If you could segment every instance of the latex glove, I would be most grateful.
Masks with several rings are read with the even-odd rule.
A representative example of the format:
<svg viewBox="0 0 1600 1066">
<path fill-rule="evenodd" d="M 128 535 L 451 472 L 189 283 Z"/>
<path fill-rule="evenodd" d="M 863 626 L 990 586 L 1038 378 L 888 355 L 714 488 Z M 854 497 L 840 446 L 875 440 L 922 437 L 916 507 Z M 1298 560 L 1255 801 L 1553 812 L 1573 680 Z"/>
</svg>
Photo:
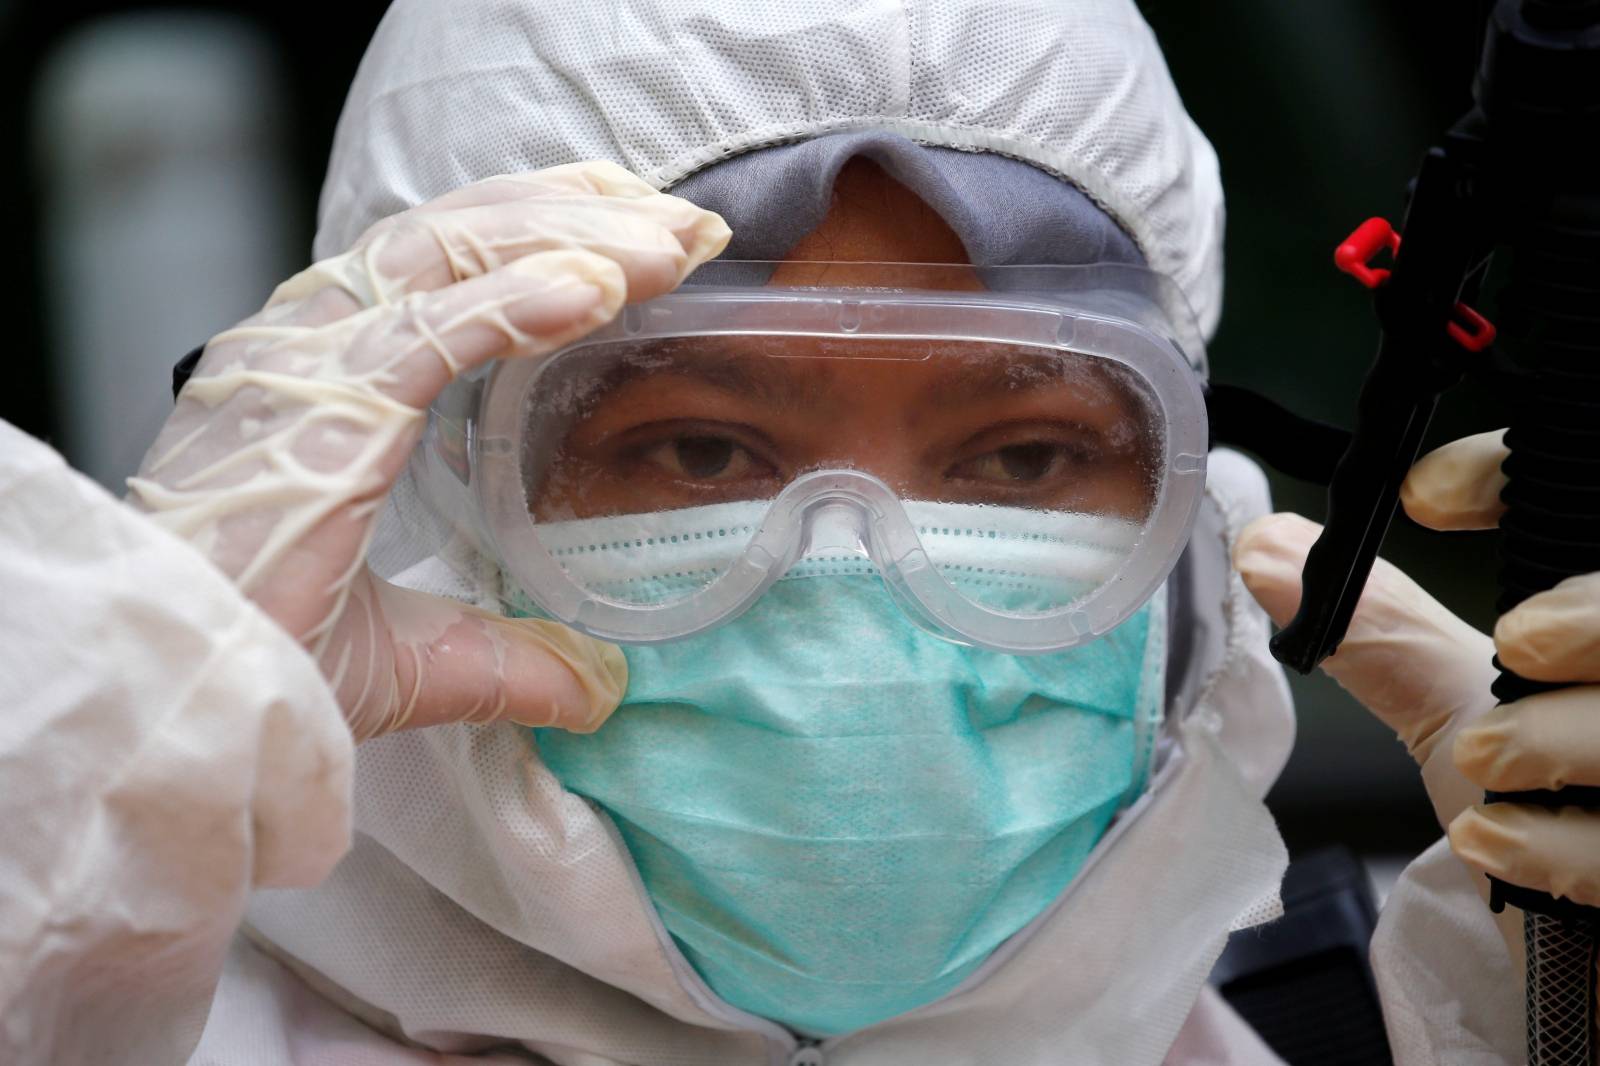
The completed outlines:
<svg viewBox="0 0 1600 1066">
<path fill-rule="evenodd" d="M 1554 811 L 1511 804 L 1481 805 L 1481 792 L 1557 788 L 1567 784 L 1600 785 L 1600 686 L 1600 599 L 1600 574 L 1581 575 L 1528 599 L 1499 620 L 1492 640 L 1462 623 L 1392 566 L 1379 560 L 1358 606 L 1348 637 L 1323 668 L 1397 733 L 1422 767 L 1425 785 L 1456 854 L 1468 864 L 1505 881 L 1600 906 L 1600 814 L 1573 809 Z M 1494 432 L 1458 440 L 1422 458 L 1409 474 L 1400 496 L 1408 515 L 1420 523 L 1439 530 L 1487 528 L 1501 515 L 1503 432 Z M 1245 528 L 1236 547 L 1235 561 L 1247 586 L 1280 625 L 1292 617 L 1299 600 L 1299 570 L 1319 527 L 1297 516 L 1273 514 Z M 1493 653 L 1510 668 L 1532 679 L 1582 683 L 1497 707 L 1488 687 L 1494 679 Z"/>
<path fill-rule="evenodd" d="M 1452 746 L 1457 732 L 1495 706 L 1489 687 L 1497 675 L 1492 663 L 1492 640 L 1458 618 L 1392 564 L 1378 559 L 1338 651 L 1320 667 L 1394 732 L 1417 763 L 1440 825 L 1444 827 L 1481 798 L 1482 789 L 1465 778 L 1453 763 Z M 1257 519 L 1242 530 L 1234 549 L 1234 562 L 1247 588 L 1280 627 L 1288 623 L 1299 606 L 1303 561 L 1322 527 L 1296 514 L 1279 513 Z"/>
<path fill-rule="evenodd" d="M 482 181 L 374 225 L 349 252 L 316 264 L 280 286 L 260 313 L 213 339 L 136 477 L 129 480 L 130 502 L 192 543 L 316 657 L 358 739 L 405 727 L 501 719 L 588 732 L 614 711 L 627 682 L 620 651 L 550 622 L 502 617 L 386 584 L 364 567 L 364 554 L 379 508 L 425 424 L 425 410 L 453 376 L 489 360 L 545 355 L 608 322 L 624 304 L 670 291 L 693 269 L 722 250 L 731 234 L 719 216 L 657 191 L 617 165 L 597 161 Z"/>
<path fill-rule="evenodd" d="M 1454 746 L 1455 764 L 1476 786 L 1495 791 L 1558 789 L 1566 785 L 1600 785 L 1600 674 L 1600 572 L 1572 577 L 1526 600 L 1496 621 L 1493 647 L 1506 667 L 1531 680 L 1576 684 L 1493 708 L 1458 734 Z M 1463 811 L 1448 827 L 1452 849 L 1468 864 L 1499 879 L 1593 906 L 1600 906 L 1600 813 L 1574 808 L 1551 809 L 1513 804 L 1478 805 Z M 1504 509 L 1498 497 L 1506 481 L 1499 468 L 1507 455 L 1500 431 L 1459 440 L 1427 456 L 1408 478 L 1407 511 L 1437 529 L 1474 529 L 1494 526 Z"/>
</svg>

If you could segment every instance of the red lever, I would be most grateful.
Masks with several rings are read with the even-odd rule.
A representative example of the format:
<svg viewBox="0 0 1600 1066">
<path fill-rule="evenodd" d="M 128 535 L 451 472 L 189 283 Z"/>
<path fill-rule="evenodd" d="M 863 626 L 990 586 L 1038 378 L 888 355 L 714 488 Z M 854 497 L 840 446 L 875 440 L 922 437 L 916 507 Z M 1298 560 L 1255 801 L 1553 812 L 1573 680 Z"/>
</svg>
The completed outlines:
<svg viewBox="0 0 1600 1066">
<path fill-rule="evenodd" d="M 1367 288 L 1375 289 L 1389 278 L 1389 269 L 1374 268 L 1367 265 L 1386 246 L 1393 257 L 1399 254 L 1400 238 L 1386 218 L 1374 217 L 1365 221 L 1335 250 L 1334 261 L 1338 269 L 1354 277 Z"/>
<path fill-rule="evenodd" d="M 1367 288 L 1374 289 L 1386 282 L 1392 272 L 1387 269 L 1370 267 L 1370 261 L 1386 247 L 1392 257 L 1398 255 L 1402 240 L 1386 219 L 1375 217 L 1365 221 L 1335 250 L 1334 259 L 1337 268 L 1354 277 Z M 1479 353 L 1489 347 L 1496 337 L 1496 327 L 1476 311 L 1459 301 L 1453 310 L 1460 321 L 1452 321 L 1447 324 L 1447 333 L 1468 352 Z"/>
<path fill-rule="evenodd" d="M 1463 303 L 1457 302 L 1454 309 L 1456 314 L 1464 323 L 1453 321 L 1447 324 L 1447 331 L 1454 340 L 1469 352 L 1478 353 L 1483 351 L 1492 344 L 1496 336 L 1496 327 L 1479 313 Z"/>
</svg>

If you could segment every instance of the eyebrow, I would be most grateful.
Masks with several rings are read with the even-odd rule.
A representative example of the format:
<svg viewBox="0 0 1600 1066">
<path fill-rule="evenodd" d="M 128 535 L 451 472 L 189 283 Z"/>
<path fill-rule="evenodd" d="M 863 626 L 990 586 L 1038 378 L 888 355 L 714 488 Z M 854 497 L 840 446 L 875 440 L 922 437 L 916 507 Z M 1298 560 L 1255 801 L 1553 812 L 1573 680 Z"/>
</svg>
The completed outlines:
<svg viewBox="0 0 1600 1066">
<path fill-rule="evenodd" d="M 934 409 L 950 409 L 1000 397 L 1012 397 L 1045 391 L 1062 390 L 1082 398 L 1084 384 L 1095 387 L 1097 405 L 1109 401 L 1131 407 L 1137 405 L 1127 387 L 1106 368 L 1091 360 L 1069 353 L 1070 365 L 1063 362 L 1061 355 L 1012 349 L 985 361 L 981 355 L 964 357 L 960 364 L 942 372 L 922 390 L 921 402 Z"/>
<path fill-rule="evenodd" d="M 607 374 L 607 389 L 659 375 L 690 379 L 734 396 L 753 399 L 770 406 L 818 411 L 837 406 L 828 402 L 829 392 L 814 371 L 797 373 L 783 364 L 799 356 L 782 356 L 751 349 L 762 341 L 780 338 L 705 336 L 668 339 L 651 343 L 641 358 L 627 360 Z"/>
<path fill-rule="evenodd" d="M 793 335 L 752 335 L 748 334 L 666 338 L 648 343 L 639 357 L 627 360 L 607 374 L 607 389 L 659 374 L 691 379 L 726 393 L 781 408 L 824 413 L 838 408 L 836 392 L 828 386 L 833 375 L 825 373 L 828 364 L 847 361 L 853 357 L 794 350 L 807 341 L 838 343 L 842 338 L 806 338 Z M 920 390 L 914 402 L 923 409 L 949 410 L 1000 397 L 1014 397 L 1049 390 L 1066 390 L 1081 396 L 1072 379 L 1080 376 L 1098 389 L 1098 404 L 1110 402 L 1135 411 L 1140 405 L 1128 386 L 1091 357 L 982 341 L 943 340 L 936 338 L 851 338 L 845 343 L 861 349 L 951 346 L 959 350 L 954 366 L 937 368 L 938 354 L 930 352 L 902 356 L 865 354 L 854 358 L 905 363 L 933 368 L 932 378 Z M 797 359 L 811 364 L 804 371 L 785 364 Z"/>
</svg>

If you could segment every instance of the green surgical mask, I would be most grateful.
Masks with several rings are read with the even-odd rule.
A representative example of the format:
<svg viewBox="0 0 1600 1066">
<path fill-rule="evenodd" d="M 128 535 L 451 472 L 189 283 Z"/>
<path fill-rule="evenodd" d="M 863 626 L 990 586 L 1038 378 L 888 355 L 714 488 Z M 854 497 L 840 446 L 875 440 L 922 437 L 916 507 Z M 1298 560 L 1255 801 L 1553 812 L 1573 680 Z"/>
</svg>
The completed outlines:
<svg viewBox="0 0 1600 1066">
<path fill-rule="evenodd" d="M 732 623 L 677 643 L 626 648 L 631 682 L 622 706 L 594 735 L 536 730 L 541 758 L 569 790 L 593 799 L 615 822 L 667 930 L 708 985 L 732 1005 L 814 1036 L 849 1032 L 926 1004 L 949 991 L 1063 892 L 1111 821 L 1144 787 L 1162 701 L 1165 651 L 1164 593 L 1106 636 L 1065 652 L 1030 657 L 1005 655 L 952 644 L 910 626 L 875 574 L 838 575 L 800 567 Z"/>
</svg>

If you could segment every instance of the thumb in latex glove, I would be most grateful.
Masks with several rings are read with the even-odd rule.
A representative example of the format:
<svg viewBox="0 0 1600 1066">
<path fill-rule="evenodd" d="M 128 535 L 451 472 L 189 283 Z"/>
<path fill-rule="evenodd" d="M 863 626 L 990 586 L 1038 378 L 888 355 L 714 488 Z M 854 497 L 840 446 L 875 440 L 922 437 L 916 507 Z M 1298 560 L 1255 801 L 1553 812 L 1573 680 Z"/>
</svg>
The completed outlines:
<svg viewBox="0 0 1600 1066">
<path fill-rule="evenodd" d="M 483 181 L 374 225 L 348 253 L 316 264 L 279 287 L 262 312 L 213 339 L 130 488 L 130 502 L 196 546 L 319 660 L 358 739 L 405 727 L 499 719 L 591 731 L 614 710 L 627 681 L 621 652 L 550 622 L 505 618 L 386 584 L 364 567 L 364 553 L 380 506 L 424 427 L 426 409 L 455 375 L 494 359 L 543 356 L 608 322 L 624 304 L 666 292 L 725 246 L 730 231 L 718 216 L 656 190 L 613 163 L 585 163 Z"/>
<path fill-rule="evenodd" d="M 1320 666 L 1399 737 L 1416 762 L 1440 827 L 1448 827 L 1481 800 L 1483 790 L 1457 768 L 1454 757 L 1455 738 L 1491 713 L 1496 705 L 1490 687 L 1496 676 L 1491 639 L 1459 619 L 1391 563 L 1377 559 L 1339 649 Z M 1234 563 L 1247 587 L 1279 627 L 1291 620 L 1300 602 L 1302 565 L 1321 527 L 1295 514 L 1265 515 L 1242 530 L 1234 548 Z M 1522 967 L 1523 949 L 1520 914 L 1508 907 L 1494 919 L 1514 965 Z M 1408 480 L 1403 495 L 1409 512 L 1442 495 L 1438 492 L 1415 493 L 1418 483 Z M 1480 880 L 1475 887 L 1487 902 L 1488 883 Z M 1433 490 L 1431 480 L 1419 483 Z"/>
<path fill-rule="evenodd" d="M 1496 707 L 1460 731 L 1454 742 L 1455 765 L 1480 789 L 1498 791 L 1557 789 L 1567 785 L 1600 786 L 1600 643 L 1600 573 L 1576 576 L 1529 598 L 1497 620 L 1493 646 L 1503 665 L 1530 680 L 1571 683 L 1569 687 L 1538 694 Z M 1576 808 L 1551 809 L 1515 804 L 1475 805 L 1461 812 L 1448 827 L 1452 849 L 1468 864 L 1499 879 L 1592 906 L 1600 906 L 1600 813 Z M 1476 529 L 1494 525 L 1504 509 L 1498 498 L 1506 480 L 1499 468 L 1507 455 L 1500 432 L 1461 439 L 1433 452 L 1414 467 L 1406 483 L 1404 498 L 1408 514 L 1436 529 Z"/>
<path fill-rule="evenodd" d="M 1489 687 L 1496 676 L 1491 639 L 1459 619 L 1396 567 L 1379 558 L 1375 564 L 1339 650 L 1323 662 L 1322 669 L 1396 733 L 1418 765 L 1441 828 L 1481 798 L 1481 791 L 1456 769 L 1451 753 L 1455 734 L 1495 706 Z M 1286 625 L 1299 607 L 1304 559 L 1322 527 L 1300 516 L 1281 512 L 1255 520 L 1242 531 L 1234 548 L 1234 562 L 1247 588 L 1279 626 Z"/>
</svg>

